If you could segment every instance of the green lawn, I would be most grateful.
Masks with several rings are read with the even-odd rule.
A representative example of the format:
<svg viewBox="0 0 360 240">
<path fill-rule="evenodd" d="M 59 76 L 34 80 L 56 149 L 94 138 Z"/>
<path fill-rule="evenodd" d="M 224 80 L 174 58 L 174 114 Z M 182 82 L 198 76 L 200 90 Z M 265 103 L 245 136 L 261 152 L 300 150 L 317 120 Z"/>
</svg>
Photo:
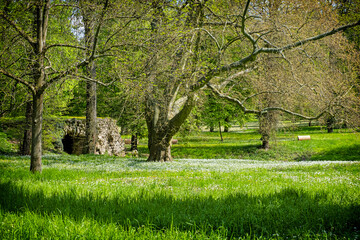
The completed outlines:
<svg viewBox="0 0 360 240">
<path fill-rule="evenodd" d="M 105 156 L 90 156 L 48 155 L 43 158 L 44 168 L 42 174 L 30 174 L 29 169 L 29 157 L 0 156 L 0 235 L 2 239 L 227 239 L 353 239 L 359 238 L 360 208 L 360 163 L 355 161 L 351 162 L 308 161 L 304 162 L 264 161 L 226 159 L 200 159 L 176 160 L 171 163 L 153 163 L 138 159 L 120 158 Z"/>
<path fill-rule="evenodd" d="M 281 130 L 269 151 L 260 150 L 260 137 L 253 129 L 224 133 L 224 141 L 220 142 L 218 133 L 203 132 L 185 137 L 177 137 L 179 144 L 173 145 L 172 151 L 175 159 L 172 163 L 145 162 L 146 140 L 141 140 L 139 148 L 141 155 L 139 159 L 92 155 L 79 156 L 48 154 L 43 157 L 43 174 L 31 174 L 29 170 L 29 157 L 15 156 L 10 141 L 3 145 L 3 151 L 8 148 L 10 155 L 0 155 L 0 239 L 7 239 L 359 239 L 360 235 L 360 146 L 359 133 L 351 130 L 338 130 L 330 135 L 319 126 L 291 131 Z M 311 135 L 311 141 L 296 141 L 297 135 Z"/>
<path fill-rule="evenodd" d="M 293 130 L 287 130 L 281 129 L 271 141 L 271 149 L 267 151 L 260 149 L 261 143 L 260 138 L 262 137 L 257 133 L 256 129 L 244 130 L 240 132 L 235 132 L 223 133 L 224 141 L 220 141 L 219 132 L 200 132 L 192 134 L 186 137 L 177 136 L 179 143 L 172 146 L 172 154 L 174 158 L 213 158 L 267 160 L 298 161 L 311 160 L 327 160 L 356 161 L 360 161 L 360 133 L 350 129 L 337 129 L 334 133 L 328 134 L 325 128 L 317 127 L 303 127 Z M 140 142 L 139 151 L 142 154 L 148 154 L 146 139 L 144 139 Z M 311 135 L 311 141 L 298 141 L 296 137 L 300 135 Z"/>
</svg>

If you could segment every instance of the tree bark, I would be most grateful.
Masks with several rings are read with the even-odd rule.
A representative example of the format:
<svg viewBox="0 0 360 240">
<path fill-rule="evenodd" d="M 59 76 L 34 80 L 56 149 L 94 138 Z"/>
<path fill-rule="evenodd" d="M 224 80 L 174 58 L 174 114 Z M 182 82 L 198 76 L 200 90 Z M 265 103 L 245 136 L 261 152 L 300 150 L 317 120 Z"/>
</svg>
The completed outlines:
<svg viewBox="0 0 360 240">
<path fill-rule="evenodd" d="M 25 123 L 25 127 L 23 141 L 20 152 L 21 155 L 31 155 L 31 147 L 32 129 L 32 102 L 30 101 L 29 100 L 26 104 Z"/>
<path fill-rule="evenodd" d="M 262 136 L 261 140 L 262 138 L 262 146 L 261 148 L 266 150 L 270 149 L 269 137 L 267 136 Z"/>
<path fill-rule="evenodd" d="M 171 144 L 170 144 L 172 137 L 175 133 L 171 133 L 168 127 L 168 121 L 164 119 L 162 121 L 158 118 L 157 113 L 156 109 L 151 117 L 147 117 L 148 135 L 148 147 L 150 155 L 147 160 L 148 161 L 164 162 L 168 162 L 173 160 L 171 154 Z"/>
<path fill-rule="evenodd" d="M 137 139 L 137 134 L 133 134 L 131 138 L 131 147 L 130 151 L 138 150 L 137 145 L 138 137 Z"/>
<path fill-rule="evenodd" d="M 42 170 L 42 135 L 43 101 L 44 93 L 38 93 L 33 95 L 33 111 L 32 132 L 32 147 L 31 156 L 30 171 L 34 173 L 37 172 L 41 172 Z"/>
<path fill-rule="evenodd" d="M 219 120 L 219 132 L 221 140 L 222 142 L 223 140 L 223 139 L 221 127 L 221 123 Z"/>
<path fill-rule="evenodd" d="M 87 97 L 86 118 L 86 143 L 85 152 L 83 153 L 90 154 L 95 154 L 96 148 L 97 128 L 96 130 L 97 122 L 96 123 L 97 114 L 96 91 L 96 87 L 97 87 L 95 82 L 87 82 Z M 95 75 L 95 67 L 91 65 L 90 69 L 91 75 Z"/>
<path fill-rule="evenodd" d="M 96 150 L 96 141 L 97 137 L 96 124 L 97 111 L 96 106 L 97 105 L 96 100 L 96 82 L 88 81 L 86 85 L 86 127 L 85 132 L 86 140 L 85 147 L 83 153 L 86 154 L 95 154 Z M 95 23 L 95 19 L 93 14 L 94 8 L 84 5 L 82 11 L 83 18 L 84 22 L 85 34 L 84 36 L 85 40 L 85 46 L 88 50 L 86 52 L 86 58 L 88 58 L 89 62 L 85 68 L 85 75 L 92 79 L 96 79 L 96 65 L 91 57 L 93 53 L 91 49 L 96 48 Z"/>
<path fill-rule="evenodd" d="M 170 141 L 169 141 L 165 139 L 161 139 L 161 141 L 157 136 L 153 136 L 156 138 L 149 139 L 148 146 L 150 153 L 149 157 L 148 157 L 147 161 L 167 162 L 169 162 L 173 160 L 173 159 L 171 155 L 171 143 L 170 145 L 171 138 Z"/>
<path fill-rule="evenodd" d="M 151 161 L 166 162 L 174 160 L 171 155 L 171 142 L 172 138 L 179 130 L 181 126 L 187 118 L 195 105 L 194 95 L 189 95 L 184 105 L 180 111 L 173 117 L 169 120 L 168 112 L 163 109 L 168 109 L 167 105 L 161 107 L 152 97 L 148 97 L 146 101 L 146 112 L 145 116 L 148 130 L 148 146 L 150 154 L 147 161 Z"/>
<path fill-rule="evenodd" d="M 224 132 L 229 132 L 229 121 L 230 123 L 229 118 L 230 117 L 226 117 L 225 119 Z"/>
<path fill-rule="evenodd" d="M 259 115 L 259 132 L 261 135 L 262 146 L 260 147 L 266 150 L 270 149 L 270 139 L 275 133 L 275 132 L 277 125 L 277 117 L 276 112 L 267 112 L 269 113 L 264 113 Z"/>
<path fill-rule="evenodd" d="M 335 118 L 333 116 L 329 116 L 326 121 L 327 131 L 329 133 L 333 133 L 335 122 Z"/>
</svg>

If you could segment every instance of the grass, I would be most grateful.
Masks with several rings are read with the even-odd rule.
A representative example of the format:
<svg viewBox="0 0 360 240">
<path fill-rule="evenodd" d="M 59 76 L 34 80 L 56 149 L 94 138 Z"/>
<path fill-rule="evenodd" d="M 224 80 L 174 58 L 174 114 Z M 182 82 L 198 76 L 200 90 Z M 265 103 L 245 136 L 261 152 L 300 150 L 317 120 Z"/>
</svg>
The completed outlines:
<svg viewBox="0 0 360 240">
<path fill-rule="evenodd" d="M 171 163 L 152 163 L 139 159 L 128 159 L 105 156 L 87 155 L 83 156 L 53 155 L 44 156 L 44 169 L 42 174 L 31 174 L 28 169 L 29 157 L 2 156 L 0 158 L 0 235 L 4 239 L 176 239 L 357 239 L 359 235 L 360 211 L 360 164 L 356 162 L 304 162 L 258 161 L 227 159 L 198 159 L 176 160 Z"/>
<path fill-rule="evenodd" d="M 172 146 L 172 154 L 174 158 L 197 158 L 218 159 L 222 158 L 231 159 L 276 160 L 288 161 L 321 160 L 331 160 L 354 161 L 360 160 L 360 133 L 349 129 L 336 129 L 334 133 L 328 134 L 326 129 L 319 126 L 313 127 L 303 127 L 291 130 L 281 129 L 271 141 L 271 149 L 267 151 L 260 148 L 261 145 L 260 136 L 255 129 L 244 130 L 235 132 L 223 133 L 224 141 L 220 141 L 219 132 L 201 132 L 190 135 L 186 137 L 175 136 L 180 142 Z M 142 139 L 139 146 L 139 151 L 140 155 L 148 154 L 146 139 Z M 297 141 L 298 135 L 311 135 L 311 141 Z"/>
<path fill-rule="evenodd" d="M 260 137 L 253 129 L 224 133 L 224 141 L 220 142 L 218 133 L 203 132 L 183 138 L 177 137 L 180 144 L 173 145 L 172 152 L 175 159 L 172 163 L 145 162 L 145 158 L 121 158 L 109 156 L 89 155 L 73 156 L 65 154 L 58 155 L 52 154 L 43 156 L 43 174 L 31 174 L 29 170 L 29 157 L 16 156 L 9 150 L 10 155 L 0 155 L 0 239 L 7 239 L 360 239 L 360 233 L 360 146 L 359 133 L 348 130 L 337 130 L 332 134 L 328 134 L 320 127 L 280 130 L 269 151 L 260 150 Z M 296 141 L 297 135 L 311 135 L 311 141 Z M 139 147 L 141 155 L 146 153 L 146 142 L 141 140 Z M 1 145 L 5 149 L 11 149 L 11 142 Z"/>
</svg>

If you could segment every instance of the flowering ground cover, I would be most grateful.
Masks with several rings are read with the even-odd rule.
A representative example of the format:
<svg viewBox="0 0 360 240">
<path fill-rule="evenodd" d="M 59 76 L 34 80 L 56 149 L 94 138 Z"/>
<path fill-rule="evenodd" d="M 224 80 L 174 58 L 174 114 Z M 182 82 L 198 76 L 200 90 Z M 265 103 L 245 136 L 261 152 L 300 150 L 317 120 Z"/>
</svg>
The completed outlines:
<svg viewBox="0 0 360 240">
<path fill-rule="evenodd" d="M 248 239 L 359 239 L 360 207 L 360 162 L 354 161 L 268 161 L 232 159 L 177 159 L 171 163 L 153 163 L 140 159 L 122 158 L 88 155 L 81 156 L 59 155 L 46 155 L 43 160 L 44 168 L 42 174 L 31 174 L 28 169 L 29 157 L 9 156 L 1 155 L 0 160 L 0 235 L 2 239 Z"/>
</svg>

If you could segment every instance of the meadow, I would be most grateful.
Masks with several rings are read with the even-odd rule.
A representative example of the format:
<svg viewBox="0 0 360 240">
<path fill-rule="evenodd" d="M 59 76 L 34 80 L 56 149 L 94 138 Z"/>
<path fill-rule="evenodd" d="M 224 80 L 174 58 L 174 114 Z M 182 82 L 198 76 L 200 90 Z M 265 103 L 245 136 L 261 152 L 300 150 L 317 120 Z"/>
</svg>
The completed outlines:
<svg viewBox="0 0 360 240">
<path fill-rule="evenodd" d="M 74 156 L 63 154 L 46 154 L 43 159 L 43 174 L 30 174 L 29 169 L 29 158 L 15 155 L 0 155 L 0 239 L 360 239 L 360 191 L 359 132 L 340 130 L 333 134 L 325 134 L 325 129 L 311 128 L 280 132 L 270 151 L 259 150 L 259 135 L 250 131 L 225 133 L 223 142 L 219 142 L 218 133 L 199 133 L 183 138 L 179 137 L 179 144 L 173 146 L 174 161 L 169 163 L 146 162 L 144 158 L 121 158 L 109 156 L 88 155 Z M 297 134 L 310 134 L 313 140 L 301 142 L 294 140 Z M 141 154 L 146 154 L 143 141 L 139 146 Z"/>
</svg>

